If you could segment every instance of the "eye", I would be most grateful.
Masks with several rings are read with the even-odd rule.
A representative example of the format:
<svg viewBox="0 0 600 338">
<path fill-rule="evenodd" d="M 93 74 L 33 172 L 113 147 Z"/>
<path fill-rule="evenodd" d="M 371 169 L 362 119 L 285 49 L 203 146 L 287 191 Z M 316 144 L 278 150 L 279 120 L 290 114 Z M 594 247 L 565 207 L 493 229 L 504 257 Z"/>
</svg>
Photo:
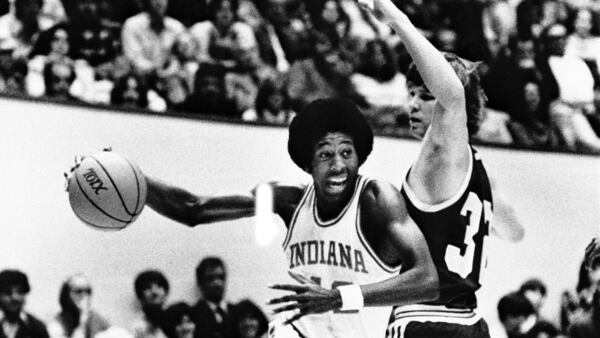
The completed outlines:
<svg viewBox="0 0 600 338">
<path fill-rule="evenodd" d="M 317 153 L 317 157 L 321 159 L 325 159 L 331 156 L 331 152 L 329 151 L 321 151 Z"/>
<path fill-rule="evenodd" d="M 429 92 L 422 92 L 420 95 L 421 99 L 425 100 L 426 101 L 430 101 L 435 99 L 435 97 Z"/>
<path fill-rule="evenodd" d="M 350 157 L 352 153 L 352 150 L 350 149 L 344 149 L 342 152 L 342 156 L 346 158 Z"/>
</svg>

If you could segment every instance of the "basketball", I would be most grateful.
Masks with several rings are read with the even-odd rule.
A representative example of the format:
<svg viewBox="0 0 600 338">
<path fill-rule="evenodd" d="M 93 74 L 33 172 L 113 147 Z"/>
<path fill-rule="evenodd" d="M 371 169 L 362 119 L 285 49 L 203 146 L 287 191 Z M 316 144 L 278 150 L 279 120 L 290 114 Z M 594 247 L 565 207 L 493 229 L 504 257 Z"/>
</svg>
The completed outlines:
<svg viewBox="0 0 600 338">
<path fill-rule="evenodd" d="M 134 163 L 111 151 L 103 151 L 85 157 L 69 176 L 67 188 L 71 207 L 78 218 L 87 224 L 97 229 L 106 230 L 121 230 L 136 220 L 144 208 L 147 190 L 146 181 L 141 171 Z"/>
</svg>

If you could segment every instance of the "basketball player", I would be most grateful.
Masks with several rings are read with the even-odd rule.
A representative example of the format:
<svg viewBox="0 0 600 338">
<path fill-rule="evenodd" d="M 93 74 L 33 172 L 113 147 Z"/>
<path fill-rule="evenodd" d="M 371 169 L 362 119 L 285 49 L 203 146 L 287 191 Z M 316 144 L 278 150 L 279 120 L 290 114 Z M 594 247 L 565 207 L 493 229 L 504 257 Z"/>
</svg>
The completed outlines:
<svg viewBox="0 0 600 338">
<path fill-rule="evenodd" d="M 271 337 L 338 337 L 351 338 L 380 337 L 384 335 L 393 304 L 409 304 L 437 299 L 438 279 L 424 236 L 408 215 L 405 203 L 399 191 L 389 183 L 360 176 L 358 171 L 372 150 L 373 134 L 361 113 L 353 103 L 339 99 L 321 99 L 308 104 L 295 118 L 289 128 L 288 154 L 296 164 L 312 176 L 312 184 L 305 186 L 293 186 L 274 183 L 274 209 L 288 228 L 283 247 L 287 255 L 290 273 L 300 284 L 279 284 L 271 287 L 292 292 L 270 301 L 277 307 L 274 311 L 283 317 L 272 324 L 269 331 Z M 184 190 L 148 177 L 148 191 L 147 204 L 158 213 L 189 226 L 249 216 L 254 214 L 254 197 L 250 195 L 215 197 L 197 196 Z"/>
<path fill-rule="evenodd" d="M 397 33 L 413 59 L 413 63 L 407 73 L 407 82 L 409 91 L 410 125 L 412 132 L 423 141 L 419 156 L 408 172 L 401 191 L 411 216 L 424 234 L 439 275 L 439 298 L 432 302 L 395 307 L 387 331 L 387 337 L 489 337 L 487 324 L 476 312 L 477 303 L 475 291 L 479 289 L 486 263 L 485 246 L 489 234 L 495 230 L 503 237 L 517 242 L 523 235 L 523 229 L 507 204 L 501 203 L 503 220 L 497 228 L 492 228 L 490 223 L 492 216 L 492 188 L 485 169 L 478 154 L 470 145 L 469 137 L 478 131 L 485 99 L 474 64 L 451 54 L 442 54 L 420 33 L 403 12 L 396 7 L 391 0 L 374 0 L 373 7 L 363 4 L 367 8 L 371 9 L 377 18 L 389 24 Z"/>
</svg>

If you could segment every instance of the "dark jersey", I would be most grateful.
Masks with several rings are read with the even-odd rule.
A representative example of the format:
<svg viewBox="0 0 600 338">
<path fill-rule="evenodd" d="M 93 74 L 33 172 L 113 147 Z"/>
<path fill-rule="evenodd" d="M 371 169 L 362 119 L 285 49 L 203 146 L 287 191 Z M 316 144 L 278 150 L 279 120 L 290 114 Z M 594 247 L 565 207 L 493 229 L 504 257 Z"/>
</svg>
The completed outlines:
<svg viewBox="0 0 600 338">
<path fill-rule="evenodd" d="M 484 244 L 490 232 L 490 221 L 492 217 L 492 196 L 490 183 L 485 169 L 476 151 L 473 148 L 468 174 L 459 191 L 453 198 L 437 205 L 428 205 L 420 201 L 405 181 L 402 188 L 402 193 L 407 203 L 408 212 L 423 233 L 428 244 L 433 261 L 438 271 L 440 287 L 440 295 L 438 300 L 426 304 L 437 305 L 444 305 L 451 308 L 477 308 L 477 302 L 475 292 L 480 288 L 482 273 L 487 262 Z"/>
</svg>

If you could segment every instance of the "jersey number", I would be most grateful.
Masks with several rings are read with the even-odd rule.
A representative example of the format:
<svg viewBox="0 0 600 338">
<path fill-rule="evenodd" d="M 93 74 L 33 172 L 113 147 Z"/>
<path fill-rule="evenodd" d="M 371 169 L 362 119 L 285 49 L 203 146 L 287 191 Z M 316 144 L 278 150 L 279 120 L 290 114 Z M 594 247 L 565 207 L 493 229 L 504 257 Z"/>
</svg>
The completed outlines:
<svg viewBox="0 0 600 338">
<path fill-rule="evenodd" d="M 481 201 L 479 197 L 474 193 L 470 192 L 461 210 L 461 214 L 466 220 L 466 226 L 465 235 L 461 244 L 451 244 L 447 247 L 445 257 L 449 270 L 459 274 L 462 278 L 466 278 L 471 275 L 470 279 L 481 284 L 482 276 L 486 266 L 487 260 L 487 255 L 484 247 L 485 237 L 489 235 L 492 213 L 492 207 L 490 202 L 486 200 Z"/>
</svg>

